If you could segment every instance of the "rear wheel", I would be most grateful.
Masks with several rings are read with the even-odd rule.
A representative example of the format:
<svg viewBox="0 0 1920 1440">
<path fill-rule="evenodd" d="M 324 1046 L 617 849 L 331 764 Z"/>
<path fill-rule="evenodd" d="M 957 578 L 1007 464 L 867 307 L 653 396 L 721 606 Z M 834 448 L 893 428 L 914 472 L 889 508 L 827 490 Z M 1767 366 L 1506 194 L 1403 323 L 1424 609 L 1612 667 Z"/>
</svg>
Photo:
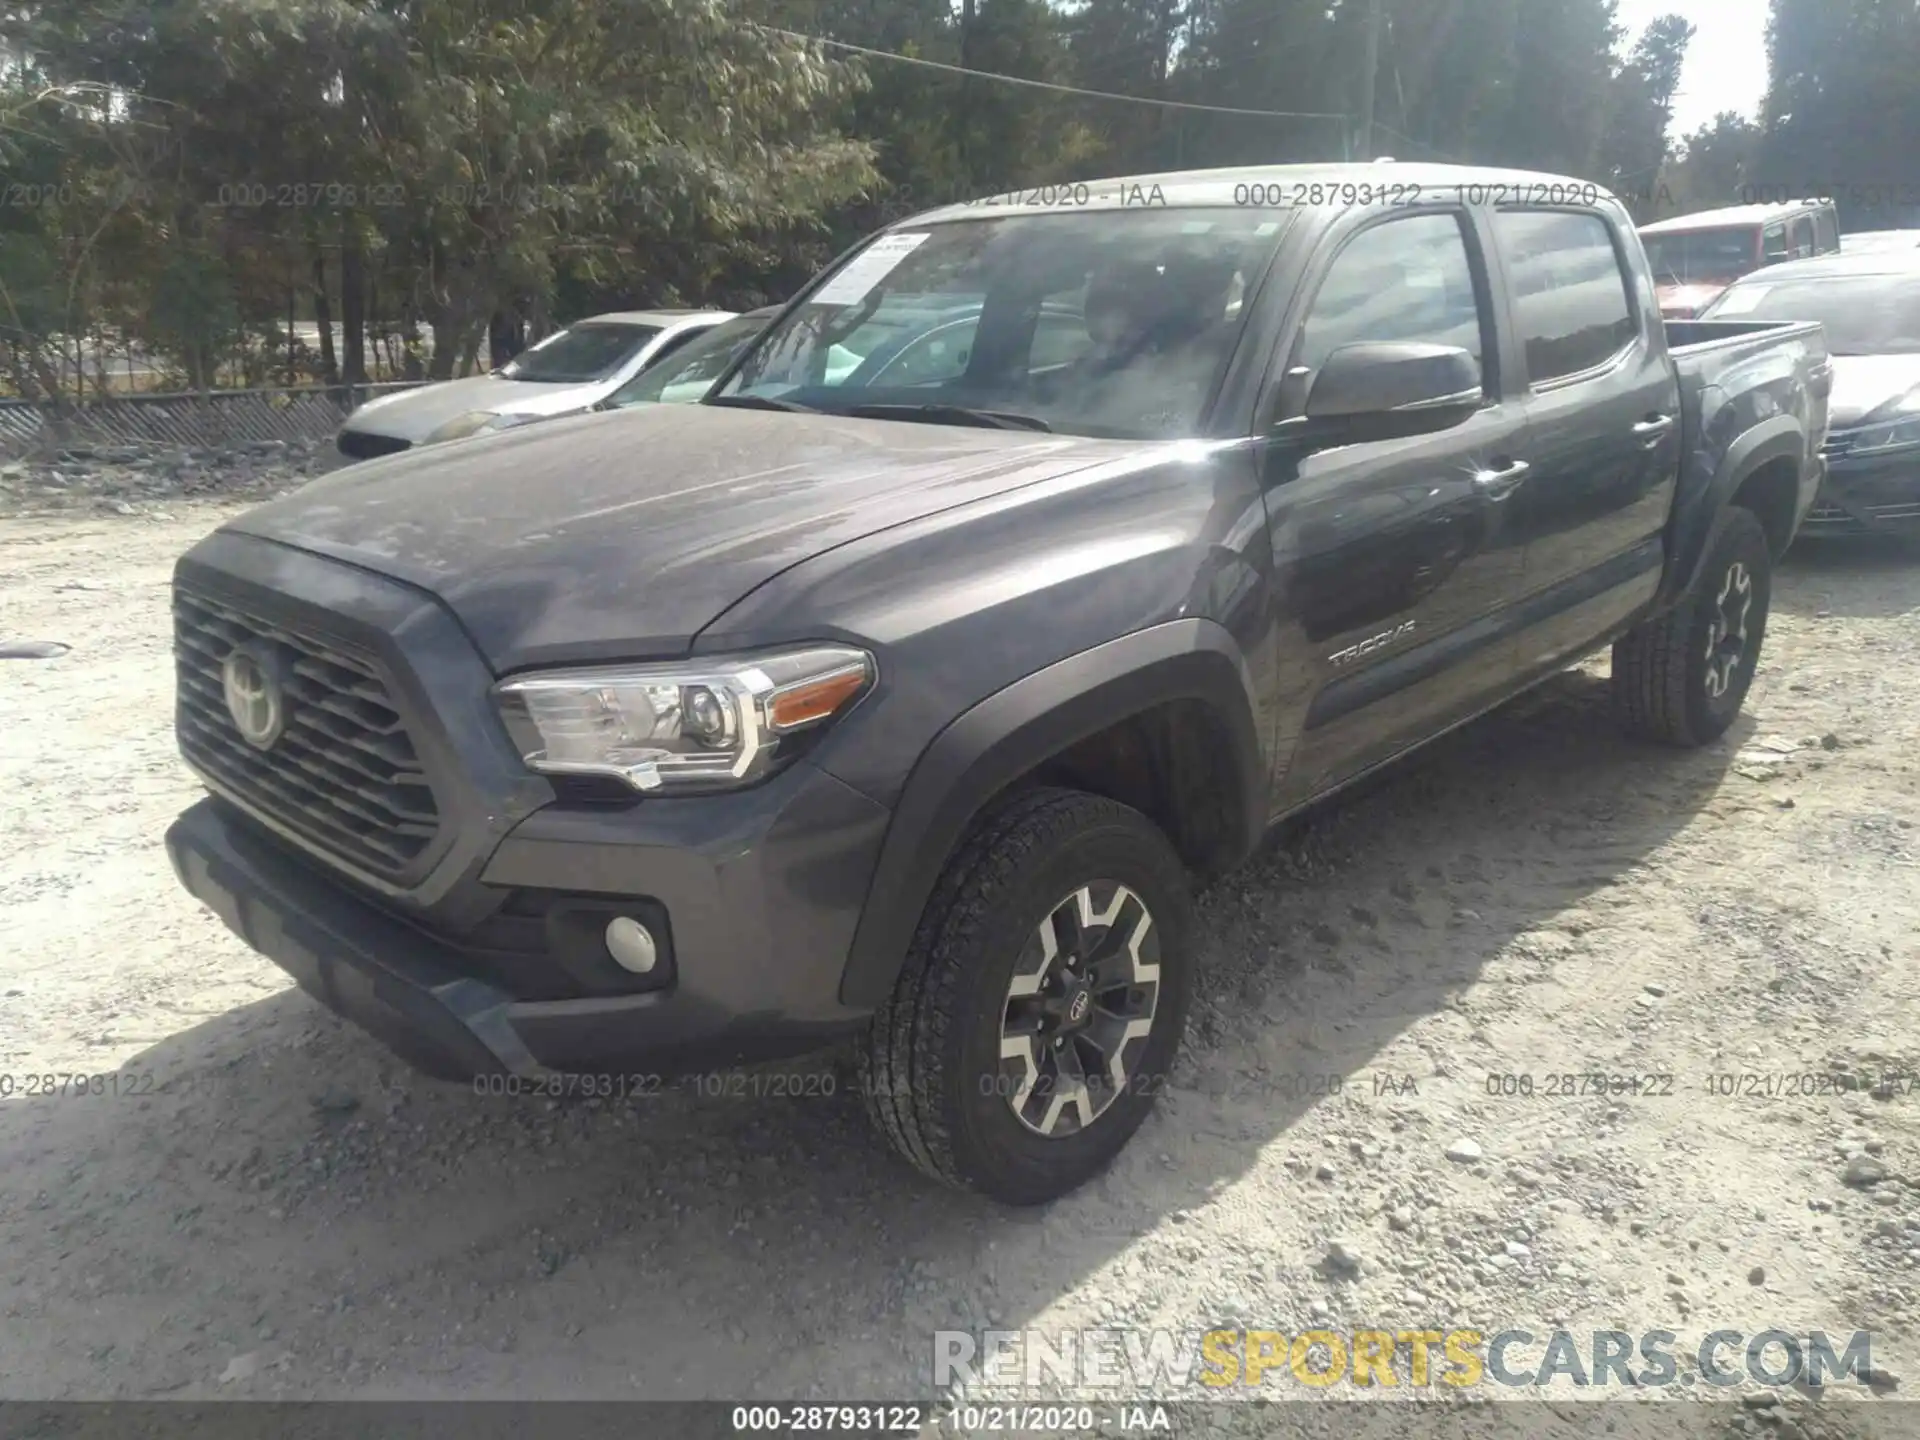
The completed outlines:
<svg viewBox="0 0 1920 1440">
<path fill-rule="evenodd" d="M 934 1178 L 1014 1204 L 1041 1203 L 1074 1189 L 1105 1166 L 1138 1128 L 1166 1080 L 1184 1025 L 1191 984 L 1191 907 L 1183 865 L 1164 836 L 1139 811 L 1081 792 L 1046 789 L 1025 793 L 984 817 L 959 847 L 933 891 L 893 994 L 876 1014 L 858 1058 L 862 1087 L 875 1123 L 904 1156 Z"/>
<path fill-rule="evenodd" d="M 1765 632 L 1770 596 L 1772 556 L 1764 529 L 1753 512 L 1737 506 L 1724 510 L 1709 537 L 1705 562 L 1693 588 L 1674 610 L 1629 632 L 1613 648 L 1613 693 L 1622 724 L 1633 735 L 1683 746 L 1701 746 L 1720 736 L 1737 716 L 1753 680 Z"/>
</svg>

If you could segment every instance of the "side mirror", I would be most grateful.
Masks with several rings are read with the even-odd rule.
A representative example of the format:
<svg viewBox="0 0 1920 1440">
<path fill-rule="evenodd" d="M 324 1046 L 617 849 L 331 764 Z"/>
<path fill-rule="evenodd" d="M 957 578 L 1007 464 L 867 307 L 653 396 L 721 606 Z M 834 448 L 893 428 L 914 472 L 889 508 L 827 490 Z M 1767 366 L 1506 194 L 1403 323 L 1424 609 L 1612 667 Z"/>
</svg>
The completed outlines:
<svg viewBox="0 0 1920 1440">
<path fill-rule="evenodd" d="M 1363 342 L 1340 347 L 1327 357 L 1307 394 L 1304 415 L 1277 426 L 1279 435 L 1296 434 L 1318 445 L 1340 445 L 1413 436 L 1448 429 L 1466 419 L 1484 403 L 1478 363 L 1462 348 L 1418 342 Z"/>
</svg>

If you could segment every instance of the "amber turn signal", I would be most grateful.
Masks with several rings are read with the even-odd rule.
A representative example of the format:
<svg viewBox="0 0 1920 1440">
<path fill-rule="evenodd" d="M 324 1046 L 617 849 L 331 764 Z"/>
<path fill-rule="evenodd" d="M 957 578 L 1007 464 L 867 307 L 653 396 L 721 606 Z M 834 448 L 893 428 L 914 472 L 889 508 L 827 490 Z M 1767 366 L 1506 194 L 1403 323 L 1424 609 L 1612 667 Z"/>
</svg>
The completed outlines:
<svg viewBox="0 0 1920 1440">
<path fill-rule="evenodd" d="M 807 681 L 775 694 L 766 702 L 770 728 L 776 732 L 786 732 L 826 719 L 858 695 L 867 685 L 870 673 L 866 664 L 860 663 L 828 675 Z"/>
</svg>

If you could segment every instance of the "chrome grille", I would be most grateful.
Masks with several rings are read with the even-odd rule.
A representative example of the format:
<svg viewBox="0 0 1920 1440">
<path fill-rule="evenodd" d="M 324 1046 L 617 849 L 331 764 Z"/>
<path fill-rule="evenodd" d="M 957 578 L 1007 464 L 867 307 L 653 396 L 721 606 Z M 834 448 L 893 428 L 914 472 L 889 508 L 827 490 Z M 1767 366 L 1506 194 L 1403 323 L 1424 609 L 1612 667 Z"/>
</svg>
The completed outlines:
<svg viewBox="0 0 1920 1440">
<path fill-rule="evenodd" d="M 436 801 L 403 720 L 376 663 L 317 635 L 247 613 L 229 602 L 175 587 L 176 726 L 182 751 L 215 785 L 321 848 L 371 873 L 394 877 L 420 856 L 440 828 Z M 243 739 L 227 708 L 222 671 L 229 653 L 247 642 L 275 648 L 284 662 L 284 731 L 267 750 L 258 749 Z"/>
</svg>

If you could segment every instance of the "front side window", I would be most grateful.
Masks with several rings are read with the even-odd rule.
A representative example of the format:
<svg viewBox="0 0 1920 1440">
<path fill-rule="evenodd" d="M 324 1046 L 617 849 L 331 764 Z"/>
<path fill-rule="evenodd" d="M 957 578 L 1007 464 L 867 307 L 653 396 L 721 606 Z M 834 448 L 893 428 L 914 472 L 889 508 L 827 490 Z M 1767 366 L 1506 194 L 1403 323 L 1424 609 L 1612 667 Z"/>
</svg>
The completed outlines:
<svg viewBox="0 0 1920 1440">
<path fill-rule="evenodd" d="M 1353 343 L 1411 341 L 1449 345 L 1468 351 L 1479 364 L 1483 355 L 1482 322 L 1468 251 L 1458 219 L 1451 215 L 1421 215 L 1382 223 L 1359 233 L 1333 260 L 1307 314 L 1292 363 L 1317 371 L 1334 350 Z"/>
<path fill-rule="evenodd" d="M 1609 226 L 1600 216 L 1586 213 L 1541 211 L 1503 211 L 1494 216 L 1494 230 L 1507 267 L 1530 380 L 1535 385 L 1601 366 L 1618 354 L 1637 334 L 1630 283 L 1620 263 Z"/>
<path fill-rule="evenodd" d="M 1288 212 L 1236 207 L 1157 207 L 969 218 L 883 235 L 848 260 L 753 346 L 713 404 L 767 403 L 882 419 L 946 423 L 1009 423 L 1069 433 L 1128 439 L 1180 438 L 1196 435 L 1245 319 L 1242 300 L 1265 270 L 1291 217 Z"/>
<path fill-rule="evenodd" d="M 1789 232 L 1789 248 L 1792 255 L 1797 258 L 1811 257 L 1815 252 L 1815 244 L 1813 220 L 1811 216 L 1804 216 L 1792 221 Z"/>
<path fill-rule="evenodd" d="M 660 332 L 660 327 L 638 324 L 589 322 L 563 329 L 520 354 L 499 372 L 506 378 L 526 382 L 586 384 L 610 378 Z"/>
</svg>

